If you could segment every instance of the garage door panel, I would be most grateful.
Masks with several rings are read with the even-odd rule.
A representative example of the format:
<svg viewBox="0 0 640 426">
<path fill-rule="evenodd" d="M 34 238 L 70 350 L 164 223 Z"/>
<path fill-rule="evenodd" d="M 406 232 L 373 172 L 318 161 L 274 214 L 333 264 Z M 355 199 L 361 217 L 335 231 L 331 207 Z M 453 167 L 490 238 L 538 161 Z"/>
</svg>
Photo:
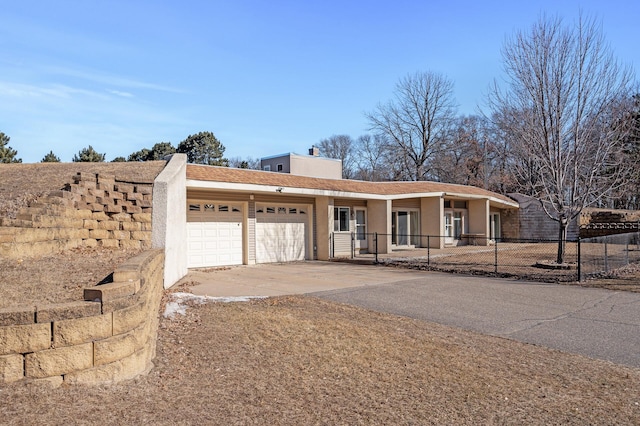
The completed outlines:
<svg viewBox="0 0 640 426">
<path fill-rule="evenodd" d="M 191 214 L 191 221 L 187 223 L 188 249 L 188 267 L 206 267 L 243 264 L 243 238 L 242 215 L 237 209 L 232 212 L 208 213 L 205 218 L 205 214 Z"/>
<path fill-rule="evenodd" d="M 298 261 L 305 260 L 308 234 L 307 229 L 307 215 L 299 214 L 300 210 L 306 210 L 305 206 L 290 206 L 286 209 L 281 206 L 264 206 L 261 210 L 259 207 L 256 219 L 256 262 L 260 263 L 279 262 Z"/>
</svg>

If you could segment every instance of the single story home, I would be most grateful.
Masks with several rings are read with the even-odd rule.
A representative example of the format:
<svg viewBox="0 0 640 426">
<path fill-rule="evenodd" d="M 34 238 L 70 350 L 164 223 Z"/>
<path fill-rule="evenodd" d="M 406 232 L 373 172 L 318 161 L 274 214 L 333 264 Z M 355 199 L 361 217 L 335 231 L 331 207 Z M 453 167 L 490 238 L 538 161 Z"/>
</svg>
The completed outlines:
<svg viewBox="0 0 640 426">
<path fill-rule="evenodd" d="M 374 182 L 321 178 L 265 171 L 187 164 L 184 155 L 174 155 L 156 182 L 154 193 L 154 207 L 157 197 L 166 198 L 165 209 L 154 208 L 154 245 L 165 247 L 166 258 L 165 285 L 169 286 L 186 274 L 188 268 L 309 260 L 328 260 L 333 257 L 350 255 L 352 249 L 363 251 L 373 249 L 374 236 L 377 232 L 378 253 L 387 253 L 394 249 L 430 246 L 434 248 L 462 244 L 471 237 L 478 237 L 477 244 L 488 244 L 492 239 L 501 237 L 501 216 L 518 208 L 517 202 L 505 196 L 476 187 L 434 182 Z"/>
</svg>

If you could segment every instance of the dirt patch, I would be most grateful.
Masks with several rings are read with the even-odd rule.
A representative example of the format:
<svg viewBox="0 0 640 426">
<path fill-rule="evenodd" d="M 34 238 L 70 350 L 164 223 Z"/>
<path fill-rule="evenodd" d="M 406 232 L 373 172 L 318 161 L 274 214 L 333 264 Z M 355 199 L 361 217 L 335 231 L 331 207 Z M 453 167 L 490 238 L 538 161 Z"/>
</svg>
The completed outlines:
<svg viewBox="0 0 640 426">
<path fill-rule="evenodd" d="M 640 370 L 493 337 L 301 296 L 229 304 L 212 303 L 190 307 L 185 315 L 161 320 L 156 365 L 150 375 L 117 385 L 94 387 L 64 387 L 54 390 L 33 389 L 20 384 L 0 387 L 0 411 L 5 425 L 84 423 L 89 424 L 341 424 L 636 424 L 640 421 Z"/>
</svg>

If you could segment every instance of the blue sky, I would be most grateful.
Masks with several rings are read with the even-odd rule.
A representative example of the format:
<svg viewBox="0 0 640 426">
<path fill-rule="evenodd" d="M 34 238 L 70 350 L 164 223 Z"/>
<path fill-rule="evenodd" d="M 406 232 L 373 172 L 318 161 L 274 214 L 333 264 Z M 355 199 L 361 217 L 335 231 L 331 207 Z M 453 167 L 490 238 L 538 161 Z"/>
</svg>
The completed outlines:
<svg viewBox="0 0 640 426">
<path fill-rule="evenodd" d="M 78 0 L 35 1 L 25 0 L 4 3 L 0 17 L 0 130 L 11 137 L 10 145 L 25 162 L 39 162 L 50 149 L 65 162 L 89 144 L 109 160 L 167 140 L 175 146 L 190 134 L 211 130 L 226 147 L 225 157 L 255 158 L 288 152 L 305 153 L 311 145 L 333 134 L 348 134 L 355 138 L 369 131 L 364 114 L 391 98 L 396 81 L 408 74 L 424 70 L 441 73 L 453 81 L 460 114 L 476 114 L 492 81 L 501 77 L 500 49 L 506 37 L 533 24 L 542 13 L 560 16 L 568 22 L 577 18 L 580 10 L 599 19 L 606 38 L 622 62 L 640 68 L 637 23 L 640 17 L 640 1 L 585 1 L 385 1 L 214 1 Z"/>
</svg>

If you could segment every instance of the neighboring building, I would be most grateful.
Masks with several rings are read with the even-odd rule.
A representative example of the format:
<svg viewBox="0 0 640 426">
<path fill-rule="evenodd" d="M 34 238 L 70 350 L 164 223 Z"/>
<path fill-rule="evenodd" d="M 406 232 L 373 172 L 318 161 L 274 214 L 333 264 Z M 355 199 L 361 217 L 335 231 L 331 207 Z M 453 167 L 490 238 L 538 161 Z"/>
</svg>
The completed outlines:
<svg viewBox="0 0 640 426">
<path fill-rule="evenodd" d="M 522 239 L 543 240 L 557 240 L 559 235 L 559 224 L 548 216 L 542 206 L 540 200 L 530 196 L 516 193 L 512 193 L 508 196 L 517 201 L 520 207 L 517 217 L 517 226 L 518 230 L 514 233 L 517 237 Z M 567 226 L 566 235 L 566 240 L 577 240 L 579 233 L 579 222 L 578 218 L 574 218 Z"/>
<path fill-rule="evenodd" d="M 319 151 L 317 147 L 312 147 L 309 151 L 309 155 L 302 155 L 290 153 L 267 157 L 261 159 L 261 170 L 266 171 L 293 174 L 293 175 L 315 177 L 333 179 L 342 179 L 342 161 L 338 159 L 323 158 L 319 156 Z"/>
<path fill-rule="evenodd" d="M 566 239 L 572 241 L 584 238 L 640 231 L 640 211 L 585 207 L 578 216 L 569 222 L 566 234 Z M 508 195 L 519 203 L 520 207 L 517 215 L 511 216 L 507 215 L 503 227 L 514 225 L 515 231 L 508 230 L 506 237 L 514 236 L 515 238 L 541 240 L 558 240 L 558 222 L 551 219 L 544 210 L 539 199 L 521 194 L 513 193 Z"/>
</svg>

